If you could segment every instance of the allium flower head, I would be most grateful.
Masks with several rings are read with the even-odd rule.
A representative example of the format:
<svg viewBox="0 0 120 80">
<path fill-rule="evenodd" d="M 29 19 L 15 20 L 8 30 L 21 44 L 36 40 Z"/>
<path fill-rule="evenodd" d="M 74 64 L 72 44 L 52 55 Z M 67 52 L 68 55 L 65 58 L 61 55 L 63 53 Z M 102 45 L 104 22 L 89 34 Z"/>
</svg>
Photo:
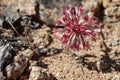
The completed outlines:
<svg viewBox="0 0 120 80">
<path fill-rule="evenodd" d="M 73 8 L 67 7 L 62 11 L 62 16 L 58 21 L 57 19 L 56 26 L 64 26 L 64 29 L 62 30 L 56 30 L 55 34 L 58 38 L 59 39 L 61 40 L 62 44 L 69 48 L 71 48 L 71 49 L 79 51 L 82 48 L 87 50 L 90 49 L 90 46 L 88 42 L 89 39 L 95 41 L 96 41 L 96 34 L 99 33 L 100 33 L 101 29 L 102 23 L 100 23 L 100 21 L 95 17 L 93 12 L 91 11 L 85 12 L 85 11 L 82 7 L 78 6 L 77 6 Z"/>
</svg>

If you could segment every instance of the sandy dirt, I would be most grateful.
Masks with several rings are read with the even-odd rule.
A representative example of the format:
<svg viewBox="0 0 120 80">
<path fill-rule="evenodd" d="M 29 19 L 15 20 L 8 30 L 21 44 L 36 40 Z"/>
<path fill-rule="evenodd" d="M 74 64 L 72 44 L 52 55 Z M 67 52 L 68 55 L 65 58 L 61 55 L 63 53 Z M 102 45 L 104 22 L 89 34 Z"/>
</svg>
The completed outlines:
<svg viewBox="0 0 120 80">
<path fill-rule="evenodd" d="M 40 28 L 36 29 L 28 29 L 28 40 L 32 40 L 29 38 L 35 39 L 32 42 L 34 45 L 40 48 L 44 48 L 45 47 L 61 49 L 62 47 L 60 41 L 57 40 L 53 35 L 53 29 L 55 24 L 56 18 L 57 20 L 60 16 L 60 12 L 67 4 L 71 6 L 73 6 L 77 4 L 77 3 L 81 5 L 86 9 L 92 7 L 93 11 L 94 11 L 96 16 L 102 21 L 104 25 L 102 30 L 103 34 L 104 35 L 99 36 L 99 39 L 95 42 L 90 42 L 91 48 L 91 50 L 85 51 L 86 50 L 81 50 L 78 52 L 64 49 L 63 51 L 56 53 L 54 51 L 50 53 L 50 55 L 40 57 L 37 59 L 32 59 L 28 62 L 29 64 L 25 71 L 17 78 L 15 79 L 26 80 L 120 80 L 120 6 L 120 0 L 83 0 L 81 3 L 81 0 L 69 0 L 64 2 L 59 0 L 51 0 L 49 1 L 45 0 L 41 0 L 40 10 L 41 20 L 45 22 Z M 25 2 L 24 4 L 25 0 L 17 0 L 22 2 L 14 3 L 14 0 L 9 0 L 9 3 L 5 1 L 8 1 L 6 0 L 1 0 L 1 5 L 0 12 L 10 3 L 12 3 L 18 8 L 27 10 L 29 14 L 34 14 L 33 8 L 34 2 L 35 1 L 28 1 L 26 0 L 26 4 Z M 49 78 L 46 78 L 39 70 L 47 74 Z M 44 63 L 43 64 L 42 66 L 42 67 L 36 64 L 40 62 Z M 106 58 L 106 52 L 109 56 L 109 58 Z M 45 64 L 47 66 L 43 67 Z M 33 76 L 35 75 L 40 75 L 38 76 Z M 38 70 L 36 72 L 35 68 L 36 69 Z M 39 77 L 42 76 L 42 78 Z M 32 67 L 35 66 L 37 67 Z M 52 76 L 49 75 L 51 74 Z"/>
</svg>

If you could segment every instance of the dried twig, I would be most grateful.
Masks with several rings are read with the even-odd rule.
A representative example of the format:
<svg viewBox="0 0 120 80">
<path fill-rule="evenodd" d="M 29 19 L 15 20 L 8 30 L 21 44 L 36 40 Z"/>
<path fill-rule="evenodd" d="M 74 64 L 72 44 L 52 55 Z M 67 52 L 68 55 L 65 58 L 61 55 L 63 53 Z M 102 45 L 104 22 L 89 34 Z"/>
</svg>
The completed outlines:
<svg viewBox="0 0 120 80">
<path fill-rule="evenodd" d="M 7 20 L 8 22 L 16 33 L 19 35 L 20 35 L 12 24 L 8 18 Z"/>
</svg>

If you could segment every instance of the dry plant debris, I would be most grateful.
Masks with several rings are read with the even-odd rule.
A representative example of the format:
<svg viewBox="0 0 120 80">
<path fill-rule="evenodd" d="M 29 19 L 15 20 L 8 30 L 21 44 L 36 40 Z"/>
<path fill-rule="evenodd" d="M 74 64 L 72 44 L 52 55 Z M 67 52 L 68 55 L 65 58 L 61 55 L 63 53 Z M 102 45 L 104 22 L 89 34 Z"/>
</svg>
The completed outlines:
<svg viewBox="0 0 120 80">
<path fill-rule="evenodd" d="M 120 33 L 119 35 L 120 27 L 119 21 L 120 19 L 119 12 L 120 0 L 48 0 L 9 0 L 9 2 L 6 0 L 1 0 L 0 7 L 0 63 L 0 80 L 119 80 L 120 70 Z M 67 6 L 74 7 L 77 5 L 81 5 L 84 9 L 89 10 L 95 12 L 94 16 L 98 17 L 103 23 L 102 36 L 98 37 L 99 39 L 95 43 L 90 41 L 89 44 L 91 46 L 91 50 L 86 51 L 84 50 L 74 51 L 70 49 L 65 49 L 62 47 L 60 42 L 54 38 L 54 36 L 53 31 L 55 26 L 56 20 L 63 16 L 59 13 Z M 58 26 L 58 28 L 63 29 L 63 26 Z M 71 11 L 75 12 L 74 9 Z"/>
</svg>

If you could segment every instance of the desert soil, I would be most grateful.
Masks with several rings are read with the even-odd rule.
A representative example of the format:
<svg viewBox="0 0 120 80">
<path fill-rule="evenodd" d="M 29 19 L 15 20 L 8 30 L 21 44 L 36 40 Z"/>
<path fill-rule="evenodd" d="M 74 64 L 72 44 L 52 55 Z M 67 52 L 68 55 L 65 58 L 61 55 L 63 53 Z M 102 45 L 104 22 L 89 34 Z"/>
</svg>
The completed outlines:
<svg viewBox="0 0 120 80">
<path fill-rule="evenodd" d="M 78 52 L 64 49 L 63 51 L 55 53 L 54 51 L 49 53 L 50 55 L 40 57 L 37 59 L 32 59 L 28 61 L 29 65 L 28 64 L 24 72 L 16 78 L 13 80 L 17 79 L 22 80 L 120 80 L 120 6 L 120 0 L 69 0 L 38 0 L 40 3 L 40 12 L 41 20 L 45 23 L 37 29 L 30 29 L 30 33 L 27 35 L 32 36 L 32 39 L 34 39 L 33 43 L 34 45 L 39 47 L 40 48 L 48 47 L 50 48 L 61 49 L 62 47 L 61 43 L 53 36 L 53 29 L 55 26 L 55 22 L 60 16 L 60 11 L 65 8 L 64 7 L 68 5 L 70 6 L 74 6 L 77 4 L 82 6 L 86 9 L 91 9 L 95 12 L 95 16 L 96 16 L 102 21 L 104 25 L 102 30 L 104 38 L 100 35 L 99 38 L 96 42 L 90 42 L 91 48 L 91 50 L 85 51 L 86 50 L 81 50 Z M 5 7 L 9 4 L 11 3 L 16 7 L 14 8 L 25 9 L 30 15 L 34 13 L 33 7 L 34 5 L 34 0 L 8 0 L 1 0 L 1 4 L 0 11 L 1 13 Z M 110 59 L 106 59 L 105 55 L 106 53 L 109 55 Z M 103 63 L 99 64 L 102 60 L 103 60 Z"/>
</svg>

